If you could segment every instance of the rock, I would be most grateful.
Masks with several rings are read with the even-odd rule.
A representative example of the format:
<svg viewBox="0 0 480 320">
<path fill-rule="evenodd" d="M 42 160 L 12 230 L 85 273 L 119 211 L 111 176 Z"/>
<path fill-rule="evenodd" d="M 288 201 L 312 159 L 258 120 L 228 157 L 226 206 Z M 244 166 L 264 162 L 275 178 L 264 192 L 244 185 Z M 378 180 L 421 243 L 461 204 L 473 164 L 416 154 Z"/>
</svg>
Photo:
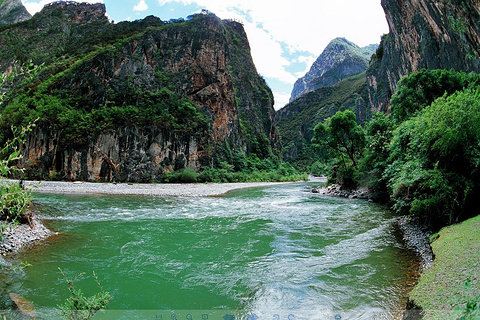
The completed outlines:
<svg viewBox="0 0 480 320">
<path fill-rule="evenodd" d="M 478 61 L 480 57 L 480 6 L 478 1 L 445 1 L 411 0 L 400 1 L 396 0 L 382 0 L 382 6 L 385 12 L 390 31 L 388 35 L 384 35 L 380 45 L 367 71 L 367 78 L 370 103 L 375 111 L 389 112 L 389 100 L 395 91 L 397 82 L 403 77 L 423 68 L 432 69 L 452 69 L 469 72 L 480 72 L 480 65 Z"/>
<path fill-rule="evenodd" d="M 150 17 L 134 22 L 110 23 L 105 14 L 105 4 L 54 2 L 32 17 L 29 24 L 16 25 L 7 30 L 0 29 L 0 51 L 8 53 L 0 56 L 0 72 L 11 68 L 16 50 L 11 48 L 15 44 L 2 40 L 11 33 L 22 39 L 22 59 L 31 59 L 38 64 L 44 63 L 48 87 L 41 90 L 52 98 L 67 103 L 70 109 L 89 110 L 109 110 L 114 107 L 122 110 L 131 107 L 140 110 L 152 108 L 152 115 L 159 118 L 135 121 L 135 116 L 99 125 L 97 130 L 73 128 L 68 141 L 63 127 L 52 123 L 40 124 L 28 135 L 23 154 L 25 172 L 30 179 L 48 179 L 51 171 L 64 180 L 138 182 L 151 182 L 174 170 L 189 168 L 199 171 L 203 167 L 211 167 L 221 152 L 255 153 L 262 158 L 280 153 L 279 137 L 274 121 L 273 95 L 265 81 L 257 72 L 251 54 L 247 36 L 242 24 L 232 20 L 223 20 L 210 13 L 200 13 L 183 22 L 164 23 L 159 19 Z M 186 114 L 200 115 L 198 120 L 173 113 L 169 114 L 168 120 L 159 117 L 170 104 L 172 99 L 188 106 Z M 65 62 L 66 57 L 74 57 L 76 63 Z"/>
<path fill-rule="evenodd" d="M 32 244 L 38 241 L 45 239 L 53 234 L 41 221 L 41 220 L 33 214 L 32 221 L 33 229 L 27 224 L 21 224 L 7 227 L 0 242 L 0 256 L 10 252 L 16 252 L 21 248 Z"/>
<path fill-rule="evenodd" d="M 434 257 L 433 251 L 430 244 L 429 235 L 430 234 L 427 229 L 419 224 L 418 222 L 411 218 L 406 216 L 402 216 L 394 221 L 394 225 L 397 226 L 401 233 L 402 239 L 407 247 L 415 252 L 420 258 L 422 262 L 422 269 L 427 268 L 433 263 Z"/>
<path fill-rule="evenodd" d="M 22 4 L 21 0 L 4 0 L 0 2 L 0 27 L 4 25 L 11 24 L 27 20 L 31 18 L 31 16 L 26 9 Z"/>
<path fill-rule="evenodd" d="M 306 75 L 295 82 L 291 95 L 290 102 L 307 93 L 322 87 L 334 85 L 339 82 L 344 78 L 358 74 L 366 70 L 369 64 L 369 61 L 377 46 L 370 46 L 362 48 L 344 38 L 336 38 L 330 42 L 314 63 L 309 71 Z"/>
<path fill-rule="evenodd" d="M 11 300 L 22 315 L 32 318 L 36 318 L 36 312 L 33 303 L 21 296 L 15 293 L 9 293 L 9 296 Z"/>
</svg>

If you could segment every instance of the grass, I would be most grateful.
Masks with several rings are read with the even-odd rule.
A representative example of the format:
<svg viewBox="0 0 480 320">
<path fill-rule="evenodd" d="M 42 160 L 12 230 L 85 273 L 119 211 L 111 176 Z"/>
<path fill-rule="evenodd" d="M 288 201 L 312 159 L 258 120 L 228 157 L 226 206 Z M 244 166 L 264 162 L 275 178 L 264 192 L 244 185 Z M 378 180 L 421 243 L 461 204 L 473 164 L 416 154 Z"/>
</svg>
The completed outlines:
<svg viewBox="0 0 480 320">
<path fill-rule="evenodd" d="M 480 319 L 480 215 L 459 224 L 447 227 L 441 230 L 432 244 L 435 260 L 432 266 L 423 273 L 417 285 L 410 294 L 410 299 L 423 309 L 424 319 Z M 477 314 L 471 317 L 461 318 L 467 310 L 475 309 Z"/>
</svg>

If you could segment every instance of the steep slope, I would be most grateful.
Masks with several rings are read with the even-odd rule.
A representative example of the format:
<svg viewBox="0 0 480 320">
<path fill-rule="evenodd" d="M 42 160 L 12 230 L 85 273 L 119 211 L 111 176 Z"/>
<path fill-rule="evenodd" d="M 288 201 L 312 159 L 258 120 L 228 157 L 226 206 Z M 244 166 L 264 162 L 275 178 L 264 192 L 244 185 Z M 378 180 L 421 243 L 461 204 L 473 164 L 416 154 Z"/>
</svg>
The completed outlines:
<svg viewBox="0 0 480 320">
<path fill-rule="evenodd" d="M 39 117 L 38 126 L 30 136 L 24 150 L 28 174 L 40 178 L 52 173 L 64 179 L 135 181 L 158 179 L 165 173 L 187 167 L 198 170 L 205 166 L 215 166 L 224 149 L 266 157 L 278 153 L 278 136 L 273 122 L 274 114 L 272 93 L 258 74 L 251 58 L 249 45 L 242 25 L 238 22 L 222 20 L 207 12 L 172 23 L 164 23 L 153 16 L 137 22 L 109 23 L 105 15 L 105 6 L 101 4 L 90 5 L 67 2 L 47 6 L 30 20 L 3 30 L 0 34 L 0 69 L 8 71 L 12 64 L 33 60 L 36 64 L 45 63 L 39 75 L 32 81 L 24 82 L 8 95 L 6 106 L 2 110 L 2 126 L 4 130 L 12 124 L 22 124 Z"/>
<path fill-rule="evenodd" d="M 305 94 L 321 87 L 334 85 L 343 79 L 360 73 L 366 70 L 369 64 L 369 60 L 376 49 L 376 45 L 368 46 L 364 48 L 360 48 L 355 44 L 343 38 L 337 38 L 331 41 L 314 63 L 309 71 L 304 77 L 297 80 L 295 84 L 291 95 L 290 102 Z"/>
<path fill-rule="evenodd" d="M 15 23 L 27 20 L 31 18 L 31 16 L 25 8 L 20 0 L 0 0 L 0 27 L 6 25 Z"/>
<path fill-rule="evenodd" d="M 365 72 L 346 79 L 332 86 L 323 87 L 302 96 L 293 101 L 277 112 L 276 119 L 276 124 L 280 133 L 284 160 L 289 161 L 295 161 L 307 165 L 312 163 L 316 153 L 311 150 L 311 140 L 313 137 L 313 129 L 318 123 L 335 114 L 337 111 L 349 109 L 355 112 L 359 122 L 367 121 L 370 117 L 370 109 L 367 99 L 367 87 L 366 83 Z"/>
<path fill-rule="evenodd" d="M 419 0 L 398 1 L 394 0 L 382 0 L 382 6 L 385 11 L 390 31 L 382 40 L 370 67 L 367 72 L 369 91 L 369 100 L 375 110 L 379 111 L 388 112 L 390 99 L 400 78 L 423 68 L 432 69 L 454 69 L 459 71 L 480 72 L 480 66 L 478 62 L 480 55 L 480 1 L 476 0 L 459 1 L 449 0 L 439 0 L 435 1 Z"/>
</svg>

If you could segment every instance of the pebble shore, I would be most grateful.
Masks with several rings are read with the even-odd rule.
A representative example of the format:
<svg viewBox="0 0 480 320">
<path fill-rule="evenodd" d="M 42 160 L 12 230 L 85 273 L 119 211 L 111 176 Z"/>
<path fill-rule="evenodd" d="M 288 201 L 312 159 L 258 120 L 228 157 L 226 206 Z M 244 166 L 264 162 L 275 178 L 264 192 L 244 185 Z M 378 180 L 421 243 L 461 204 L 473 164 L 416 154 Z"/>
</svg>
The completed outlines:
<svg viewBox="0 0 480 320">
<path fill-rule="evenodd" d="M 222 195 L 232 190 L 255 187 L 264 187 L 282 183 L 263 182 L 233 183 L 184 184 L 147 184 L 107 183 L 71 182 L 64 182 L 44 181 L 40 182 L 34 181 L 24 181 L 26 187 L 32 188 L 32 192 L 36 193 L 79 194 L 107 194 L 130 195 L 167 196 L 200 197 Z"/>
<path fill-rule="evenodd" d="M 53 234 L 42 222 L 38 217 L 34 216 L 32 220 L 33 228 L 31 228 L 28 224 L 12 225 L 7 225 L 2 238 L 0 241 L 0 255 L 5 255 L 9 253 L 16 252 L 20 249 L 24 247 L 32 244 L 36 242 L 47 238 Z"/>
</svg>

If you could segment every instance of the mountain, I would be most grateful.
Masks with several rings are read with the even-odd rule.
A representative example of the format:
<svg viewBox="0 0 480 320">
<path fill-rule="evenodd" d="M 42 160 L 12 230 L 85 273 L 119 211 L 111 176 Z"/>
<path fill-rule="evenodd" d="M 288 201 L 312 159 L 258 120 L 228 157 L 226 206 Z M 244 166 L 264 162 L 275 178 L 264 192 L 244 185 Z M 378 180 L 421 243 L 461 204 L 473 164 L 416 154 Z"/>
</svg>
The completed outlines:
<svg viewBox="0 0 480 320">
<path fill-rule="evenodd" d="M 331 41 L 314 63 L 309 71 L 304 77 L 297 80 L 295 84 L 291 95 L 290 102 L 307 93 L 322 87 L 334 85 L 343 79 L 360 73 L 366 70 L 369 64 L 370 58 L 377 48 L 376 44 L 361 48 L 351 42 L 343 38 L 337 38 Z"/>
<path fill-rule="evenodd" d="M 369 91 L 369 100 L 374 110 L 388 112 L 390 99 L 396 88 L 397 82 L 404 76 L 423 68 L 430 69 L 453 69 L 458 71 L 475 72 L 480 72 L 480 23 L 480 1 L 476 0 L 457 1 L 451 0 L 434 1 L 420 0 L 412 1 L 382 0 L 381 4 L 385 12 L 390 30 L 389 34 L 383 36 L 379 47 L 367 72 Z"/>
<path fill-rule="evenodd" d="M 0 26 L 11 24 L 27 20 L 31 18 L 31 16 L 25 8 L 20 0 L 0 0 Z"/>
<path fill-rule="evenodd" d="M 104 4 L 87 4 L 68 1 L 50 4 L 28 21 L 5 27 L 0 30 L 0 71 L 9 71 L 14 64 L 43 64 L 36 77 L 18 82 L 7 95 L 0 120 L 0 127 L 4 136 L 11 125 L 23 125 L 38 118 L 36 128 L 28 136 L 24 150 L 26 173 L 32 177 L 41 178 L 56 175 L 63 179 L 72 179 L 110 181 L 147 181 L 159 179 L 166 173 L 188 167 L 196 170 L 217 165 L 233 154 L 254 154 L 263 159 L 279 153 L 279 139 L 274 123 L 273 95 L 263 79 L 258 75 L 251 57 L 249 44 L 242 24 L 236 21 L 222 20 L 207 11 L 189 17 L 166 23 L 153 16 L 133 22 L 112 23 L 107 20 Z"/>
<path fill-rule="evenodd" d="M 303 95 L 287 105 L 278 111 L 276 117 L 276 124 L 281 136 L 283 159 L 287 161 L 294 161 L 303 165 L 309 165 L 314 161 L 316 153 L 311 148 L 311 140 L 314 134 L 313 129 L 320 122 L 333 115 L 338 111 L 342 111 L 348 109 L 354 111 L 359 122 L 362 123 L 369 120 L 371 116 L 370 107 L 368 100 L 367 86 L 365 72 L 360 73 L 360 74 L 347 78 L 332 86 L 326 86 Z"/>
</svg>

